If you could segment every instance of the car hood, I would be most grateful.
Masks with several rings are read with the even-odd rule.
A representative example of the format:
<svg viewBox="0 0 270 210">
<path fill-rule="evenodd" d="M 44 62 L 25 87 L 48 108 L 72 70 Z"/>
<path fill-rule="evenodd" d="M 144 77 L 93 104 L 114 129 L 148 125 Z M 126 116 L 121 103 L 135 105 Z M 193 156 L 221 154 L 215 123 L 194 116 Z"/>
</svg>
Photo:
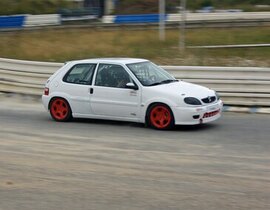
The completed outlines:
<svg viewBox="0 0 270 210">
<path fill-rule="evenodd" d="M 200 99 L 203 98 L 210 96 L 212 96 L 216 93 L 214 91 L 208 88 L 198 85 L 186 82 L 180 81 L 179 82 L 175 82 L 167 84 L 165 84 L 154 86 L 153 87 L 156 91 L 161 92 L 168 93 L 179 96 L 186 97 L 195 97 Z"/>
</svg>

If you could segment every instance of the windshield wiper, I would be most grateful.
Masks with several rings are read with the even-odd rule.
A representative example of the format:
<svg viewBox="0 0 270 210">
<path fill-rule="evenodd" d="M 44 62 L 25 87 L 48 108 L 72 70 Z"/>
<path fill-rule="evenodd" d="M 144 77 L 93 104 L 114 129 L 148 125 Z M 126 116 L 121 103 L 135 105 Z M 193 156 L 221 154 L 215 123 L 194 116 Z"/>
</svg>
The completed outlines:
<svg viewBox="0 0 270 210">
<path fill-rule="evenodd" d="M 167 80 L 162 80 L 164 81 L 154 83 L 149 85 L 150 86 L 154 86 L 162 84 L 166 84 L 174 82 L 178 82 L 178 80 L 173 79 L 169 79 Z"/>
</svg>

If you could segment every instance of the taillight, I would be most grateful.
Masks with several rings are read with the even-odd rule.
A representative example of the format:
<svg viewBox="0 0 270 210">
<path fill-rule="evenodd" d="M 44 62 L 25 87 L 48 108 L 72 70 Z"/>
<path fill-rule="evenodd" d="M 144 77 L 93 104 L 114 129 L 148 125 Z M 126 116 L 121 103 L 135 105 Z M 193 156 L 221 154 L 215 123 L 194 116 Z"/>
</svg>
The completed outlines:
<svg viewBox="0 0 270 210">
<path fill-rule="evenodd" d="M 46 87 L 44 90 L 44 95 L 49 95 L 49 88 Z"/>
</svg>

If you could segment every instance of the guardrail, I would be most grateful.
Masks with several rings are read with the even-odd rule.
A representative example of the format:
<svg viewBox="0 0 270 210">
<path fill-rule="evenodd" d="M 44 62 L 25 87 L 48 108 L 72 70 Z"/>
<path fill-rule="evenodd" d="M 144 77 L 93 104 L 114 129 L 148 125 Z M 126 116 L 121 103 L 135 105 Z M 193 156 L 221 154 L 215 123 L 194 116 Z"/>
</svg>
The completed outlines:
<svg viewBox="0 0 270 210">
<path fill-rule="evenodd" d="M 58 14 L 45 14 L 43 15 L 25 15 L 5 16 L 0 16 L 0 29 L 11 28 L 22 29 L 20 28 L 27 27 L 48 26 L 56 25 L 60 25 L 61 23 L 61 16 Z"/>
<path fill-rule="evenodd" d="M 23 15 L 18 15 L 14 16 L 0 16 L 0 29 L 3 28 L 21 28 L 23 27 L 24 19 L 25 21 L 25 16 Z"/>
<path fill-rule="evenodd" d="M 203 22 L 208 21 L 221 21 L 252 20 L 256 21 L 255 20 L 259 21 L 264 20 L 270 21 L 270 12 L 234 12 L 232 13 L 186 13 L 186 21 L 187 23 L 191 23 L 199 21 Z M 155 17 L 155 22 L 159 22 L 159 17 L 156 13 L 156 15 L 152 14 L 152 16 L 146 15 L 123 15 L 107 16 L 103 16 L 103 23 L 114 23 L 118 24 L 123 23 L 138 23 L 138 19 L 139 20 L 143 23 L 148 21 L 146 20 L 153 20 L 153 17 Z M 166 17 L 166 22 L 179 22 L 181 19 L 180 14 L 167 14 Z M 142 21 L 145 20 L 147 21 Z"/>
<path fill-rule="evenodd" d="M 219 92 L 223 100 L 226 105 L 252 106 L 269 107 L 270 105 L 270 68 L 244 67 L 213 67 L 191 66 L 161 66 L 175 76 L 177 78 L 182 80 L 199 84 L 212 88 Z M 62 63 L 39 62 L 15 60 L 0 58 L 0 92 L 9 92 L 23 94 L 27 94 L 39 96 L 42 94 L 44 85 L 49 76 L 62 66 Z"/>
<path fill-rule="evenodd" d="M 202 27 L 208 24 L 213 27 L 224 25 L 234 26 L 235 25 L 240 26 L 269 25 L 270 19 L 270 12 L 234 12 L 232 13 L 187 13 L 186 18 L 186 22 L 190 27 L 194 27 L 198 26 Z M 2 16 L 0 16 L 0 29 L 7 28 L 15 28 L 43 26 L 61 25 L 63 21 L 73 21 L 90 20 L 97 19 L 98 15 L 94 11 L 89 13 L 81 13 L 82 16 L 72 16 L 72 13 L 68 15 L 55 14 L 33 15 Z M 159 20 L 159 14 L 144 14 L 142 15 L 123 15 L 107 16 L 103 16 L 102 22 L 108 24 L 112 23 L 117 25 L 122 24 L 144 24 L 157 23 Z M 165 19 L 168 25 L 173 24 L 177 24 L 181 19 L 179 14 L 166 14 Z"/>
<path fill-rule="evenodd" d="M 119 15 L 115 16 L 114 23 L 118 24 L 135 23 L 155 23 L 159 22 L 159 14 L 143 14 L 141 15 Z M 166 21 L 168 16 L 169 15 L 164 15 L 164 20 Z"/>
<path fill-rule="evenodd" d="M 228 13 L 187 13 L 186 16 L 186 20 L 187 22 L 191 21 L 195 21 L 202 20 L 200 21 L 217 20 L 261 20 L 270 19 L 270 12 L 230 12 Z M 180 21 L 180 14 L 170 14 L 167 21 L 170 22 Z"/>
<path fill-rule="evenodd" d="M 26 15 L 25 21 L 24 23 L 24 27 L 30 27 L 43 26 L 56 25 L 60 25 L 61 23 L 61 16 L 57 14 L 47 14 L 43 15 Z"/>
<path fill-rule="evenodd" d="M 239 44 L 235 45 L 213 45 L 197 46 L 187 46 L 187 48 L 192 49 L 211 49 L 228 48 L 249 48 L 266 47 L 270 47 L 270 44 Z"/>
</svg>

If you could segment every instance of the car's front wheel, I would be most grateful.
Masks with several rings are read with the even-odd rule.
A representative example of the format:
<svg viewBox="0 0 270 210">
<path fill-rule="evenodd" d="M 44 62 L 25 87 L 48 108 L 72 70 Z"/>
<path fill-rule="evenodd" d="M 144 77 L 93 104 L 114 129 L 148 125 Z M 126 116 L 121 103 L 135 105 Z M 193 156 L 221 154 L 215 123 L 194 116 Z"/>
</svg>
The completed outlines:
<svg viewBox="0 0 270 210">
<path fill-rule="evenodd" d="M 65 99 L 56 97 L 58 98 L 53 98 L 50 103 L 49 107 L 50 113 L 53 119 L 57 121 L 65 122 L 70 120 L 72 118 L 72 114 L 71 109 L 68 103 Z"/>
<path fill-rule="evenodd" d="M 152 127 L 156 129 L 164 130 L 172 128 L 174 125 L 174 118 L 173 114 L 171 110 L 167 105 L 163 104 L 155 104 L 150 107 L 148 112 L 147 117 L 148 124 Z"/>
</svg>

